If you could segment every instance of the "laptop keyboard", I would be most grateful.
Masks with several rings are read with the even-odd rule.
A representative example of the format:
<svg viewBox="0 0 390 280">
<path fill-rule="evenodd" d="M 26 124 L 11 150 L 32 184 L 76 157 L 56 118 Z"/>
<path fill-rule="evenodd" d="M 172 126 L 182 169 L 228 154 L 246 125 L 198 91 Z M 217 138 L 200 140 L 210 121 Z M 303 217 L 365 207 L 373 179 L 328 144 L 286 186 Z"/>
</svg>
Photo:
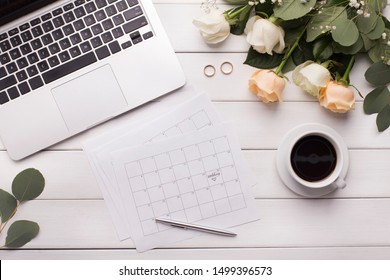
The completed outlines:
<svg viewBox="0 0 390 280">
<path fill-rule="evenodd" d="M 52 82 L 71 73 L 98 61 L 106 58 L 152 37 L 153 33 L 149 29 L 141 34 L 148 22 L 138 1 L 139 0 L 76 0 L 8 31 L 0 34 L 0 106 L 29 92 Z"/>
</svg>

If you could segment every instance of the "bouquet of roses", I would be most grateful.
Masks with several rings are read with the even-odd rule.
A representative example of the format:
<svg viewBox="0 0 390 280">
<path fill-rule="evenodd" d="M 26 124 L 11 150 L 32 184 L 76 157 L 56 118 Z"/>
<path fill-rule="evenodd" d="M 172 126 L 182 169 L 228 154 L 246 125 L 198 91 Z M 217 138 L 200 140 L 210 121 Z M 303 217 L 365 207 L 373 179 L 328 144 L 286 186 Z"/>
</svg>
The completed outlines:
<svg viewBox="0 0 390 280">
<path fill-rule="evenodd" d="M 387 4 L 387 0 L 268 0 L 223 0 L 236 6 L 226 11 L 222 12 L 217 9 L 213 0 L 204 1 L 205 13 L 201 18 L 192 21 L 208 44 L 216 44 L 222 42 L 231 34 L 240 35 L 245 33 L 247 42 L 251 45 L 245 63 L 259 69 L 249 78 L 249 90 L 264 102 L 281 101 L 286 79 L 283 74 L 293 70 L 292 79 L 295 84 L 316 98 L 322 106 L 334 112 L 345 113 L 354 107 L 355 99 L 349 75 L 354 64 L 356 55 L 360 53 L 367 54 L 373 63 L 365 73 L 366 80 L 377 88 L 364 97 L 364 111 L 368 114 L 377 113 L 377 126 L 379 131 L 383 131 L 390 126 L 390 92 L 387 85 L 390 81 L 390 21 L 381 13 Z"/>
</svg>

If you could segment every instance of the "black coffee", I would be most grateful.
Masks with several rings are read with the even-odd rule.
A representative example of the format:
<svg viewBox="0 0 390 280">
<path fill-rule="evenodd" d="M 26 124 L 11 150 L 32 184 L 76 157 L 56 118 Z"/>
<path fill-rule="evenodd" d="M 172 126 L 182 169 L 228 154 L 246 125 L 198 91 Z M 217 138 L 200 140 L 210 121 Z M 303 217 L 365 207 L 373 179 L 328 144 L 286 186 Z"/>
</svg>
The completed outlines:
<svg viewBox="0 0 390 280">
<path fill-rule="evenodd" d="M 323 137 L 318 135 L 311 135 L 303 137 L 297 141 L 292 150 L 290 159 L 293 170 L 299 177 L 306 181 L 313 182 L 323 180 L 331 174 L 335 168 L 337 160 L 336 150 L 330 141 Z"/>
</svg>

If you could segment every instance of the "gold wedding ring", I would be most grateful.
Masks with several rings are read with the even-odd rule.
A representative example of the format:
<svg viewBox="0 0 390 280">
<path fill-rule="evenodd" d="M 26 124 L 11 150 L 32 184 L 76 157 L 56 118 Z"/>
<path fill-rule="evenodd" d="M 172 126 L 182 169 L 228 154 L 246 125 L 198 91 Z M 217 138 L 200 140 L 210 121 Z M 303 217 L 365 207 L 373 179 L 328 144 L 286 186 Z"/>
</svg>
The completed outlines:
<svg viewBox="0 0 390 280">
<path fill-rule="evenodd" d="M 228 75 L 232 73 L 233 71 L 233 64 L 230 62 L 226 61 L 221 64 L 220 69 L 223 74 Z"/>
<path fill-rule="evenodd" d="M 206 65 L 204 68 L 204 75 L 208 77 L 213 77 L 215 75 L 216 71 L 215 67 L 212 65 Z"/>
</svg>

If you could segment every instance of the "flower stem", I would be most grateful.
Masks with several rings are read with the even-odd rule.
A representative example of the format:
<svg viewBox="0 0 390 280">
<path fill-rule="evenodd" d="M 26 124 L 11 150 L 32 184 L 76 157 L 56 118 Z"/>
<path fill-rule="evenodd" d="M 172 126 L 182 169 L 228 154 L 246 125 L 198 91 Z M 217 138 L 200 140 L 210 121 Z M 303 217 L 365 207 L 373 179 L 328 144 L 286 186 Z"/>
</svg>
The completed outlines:
<svg viewBox="0 0 390 280">
<path fill-rule="evenodd" d="M 249 7 L 253 8 L 251 7 L 253 6 L 246 5 L 241 8 L 237 10 L 232 13 L 230 13 L 230 10 L 227 14 L 227 15 L 229 19 L 233 19 L 243 11 Z"/>
<path fill-rule="evenodd" d="M 282 70 L 285 65 L 292 54 L 294 50 L 295 50 L 298 45 L 300 40 L 304 34 L 306 30 L 306 26 L 301 32 L 297 38 L 294 43 L 288 51 L 284 56 L 281 63 L 275 71 L 276 74 L 278 75 Z"/>
<path fill-rule="evenodd" d="M 346 85 L 349 85 L 349 77 L 350 71 L 351 71 L 355 61 L 355 56 L 352 56 L 350 60 L 346 70 L 343 76 L 340 81 Z"/>
</svg>

